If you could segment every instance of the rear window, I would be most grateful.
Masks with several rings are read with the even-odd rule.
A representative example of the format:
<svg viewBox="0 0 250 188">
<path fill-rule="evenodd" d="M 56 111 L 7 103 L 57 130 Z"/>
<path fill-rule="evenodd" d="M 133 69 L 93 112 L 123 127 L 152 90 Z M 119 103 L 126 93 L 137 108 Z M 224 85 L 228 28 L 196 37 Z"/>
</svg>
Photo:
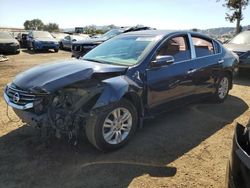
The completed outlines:
<svg viewBox="0 0 250 188">
<path fill-rule="evenodd" d="M 214 54 L 214 49 L 212 41 L 205 39 L 197 37 L 194 37 L 193 35 L 192 39 L 194 47 L 195 47 L 196 57 L 202 57 Z"/>
</svg>

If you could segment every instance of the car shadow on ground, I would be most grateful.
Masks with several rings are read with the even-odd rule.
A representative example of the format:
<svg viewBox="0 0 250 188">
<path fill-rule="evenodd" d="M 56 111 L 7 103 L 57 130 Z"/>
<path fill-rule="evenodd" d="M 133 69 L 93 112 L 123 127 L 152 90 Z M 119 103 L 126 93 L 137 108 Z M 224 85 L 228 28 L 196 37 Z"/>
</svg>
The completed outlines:
<svg viewBox="0 0 250 188">
<path fill-rule="evenodd" d="M 68 187 L 127 187 L 132 182 L 134 178 L 147 174 L 152 177 L 170 177 L 175 175 L 178 169 L 168 164 L 192 149 L 224 127 L 232 122 L 248 109 L 248 105 L 241 99 L 230 95 L 227 100 L 222 104 L 213 104 L 205 103 L 193 104 L 159 116 L 154 119 L 146 121 L 143 128 L 139 130 L 131 141 L 123 148 L 117 151 L 109 153 L 103 153 L 96 150 L 89 144 L 85 138 L 75 147 L 61 141 L 56 140 L 48 147 L 38 138 L 38 131 L 31 127 L 23 126 L 15 130 L 0 138 L 0 169 L 2 173 L 0 175 L 0 187 Z"/>
<path fill-rule="evenodd" d="M 52 53 L 57 53 L 53 51 L 55 50 L 39 50 L 38 52 L 38 50 L 35 52 L 31 50 L 23 49 L 22 50 L 23 53 L 27 53 L 32 55 L 39 54 Z"/>
<path fill-rule="evenodd" d="M 244 70 L 240 71 L 240 72 L 234 80 L 234 83 L 240 85 L 246 86 L 250 86 L 250 70 Z"/>
</svg>

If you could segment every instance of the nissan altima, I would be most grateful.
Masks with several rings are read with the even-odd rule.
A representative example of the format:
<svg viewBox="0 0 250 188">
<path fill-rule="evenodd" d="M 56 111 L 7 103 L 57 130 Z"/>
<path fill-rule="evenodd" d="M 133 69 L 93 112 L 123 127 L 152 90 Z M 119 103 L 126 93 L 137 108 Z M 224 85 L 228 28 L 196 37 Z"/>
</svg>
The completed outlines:
<svg viewBox="0 0 250 188">
<path fill-rule="evenodd" d="M 142 126 L 144 118 L 151 117 L 157 114 L 184 104 L 209 97 L 215 102 L 220 103 L 226 99 L 229 91 L 233 86 L 232 81 L 235 69 L 237 69 L 238 61 L 234 54 L 224 48 L 219 42 L 199 33 L 185 32 L 172 32 L 151 30 L 126 33 L 113 38 L 101 44 L 79 59 L 72 59 L 41 65 L 30 69 L 16 76 L 14 80 L 5 87 L 4 97 L 6 102 L 12 107 L 17 115 L 26 123 L 40 128 L 49 135 L 54 135 L 58 137 L 65 137 L 75 143 L 84 131 L 88 139 L 97 149 L 104 151 L 111 151 L 119 148 L 129 141 L 134 134 L 138 126 Z"/>
</svg>

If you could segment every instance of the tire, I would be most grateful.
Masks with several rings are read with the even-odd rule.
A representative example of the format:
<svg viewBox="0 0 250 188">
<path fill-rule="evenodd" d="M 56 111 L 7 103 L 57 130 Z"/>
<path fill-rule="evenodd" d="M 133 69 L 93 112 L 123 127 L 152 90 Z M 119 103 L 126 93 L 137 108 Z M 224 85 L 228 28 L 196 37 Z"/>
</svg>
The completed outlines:
<svg viewBox="0 0 250 188">
<path fill-rule="evenodd" d="M 59 50 L 58 49 L 54 49 L 54 52 L 57 53 L 58 53 Z"/>
<path fill-rule="evenodd" d="M 212 101 L 216 103 L 220 103 L 224 102 L 228 95 L 228 94 L 230 87 L 231 82 L 232 84 L 232 78 L 227 74 L 223 74 L 219 79 L 218 83 L 216 87 L 216 91 L 213 96 Z"/>
<path fill-rule="evenodd" d="M 135 132 L 137 127 L 138 117 L 137 111 L 134 105 L 130 101 L 123 99 L 116 103 L 106 107 L 101 108 L 94 112 L 93 116 L 87 119 L 86 122 L 85 133 L 90 143 L 94 146 L 99 150 L 104 151 L 111 151 L 116 150 L 120 148 L 128 142 Z M 115 119 L 114 113 L 118 117 L 128 119 L 122 123 L 122 120 L 117 122 Z M 104 122 L 107 122 L 105 128 L 104 126 Z M 120 109 L 120 113 L 115 113 Z M 111 122 L 116 125 L 111 125 L 110 121 Z M 122 130 L 127 128 L 127 131 Z M 113 120 L 111 120 L 112 118 L 113 116 Z"/>
<path fill-rule="evenodd" d="M 36 49 L 35 48 L 34 43 L 32 43 L 32 49 L 34 53 L 36 53 Z"/>
</svg>

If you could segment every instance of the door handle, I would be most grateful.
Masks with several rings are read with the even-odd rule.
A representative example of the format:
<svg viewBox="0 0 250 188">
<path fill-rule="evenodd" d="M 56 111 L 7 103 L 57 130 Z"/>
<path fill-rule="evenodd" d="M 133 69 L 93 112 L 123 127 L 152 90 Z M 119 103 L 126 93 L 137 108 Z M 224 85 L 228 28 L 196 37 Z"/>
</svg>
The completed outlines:
<svg viewBox="0 0 250 188">
<path fill-rule="evenodd" d="M 189 69 L 187 72 L 187 74 L 191 74 L 195 72 L 196 72 L 197 69 Z"/>
<path fill-rule="evenodd" d="M 224 63 L 224 60 L 222 59 L 218 61 L 218 64 L 220 64 Z"/>
</svg>

